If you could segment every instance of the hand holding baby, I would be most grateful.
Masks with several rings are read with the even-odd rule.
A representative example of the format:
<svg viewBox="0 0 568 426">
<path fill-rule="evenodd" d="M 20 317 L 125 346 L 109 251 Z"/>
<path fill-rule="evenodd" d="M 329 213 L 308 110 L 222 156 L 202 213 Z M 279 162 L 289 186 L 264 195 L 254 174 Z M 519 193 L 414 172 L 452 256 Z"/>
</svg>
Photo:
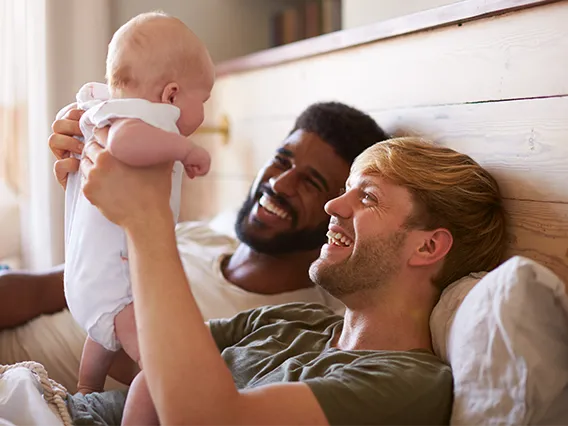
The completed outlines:
<svg viewBox="0 0 568 426">
<path fill-rule="evenodd" d="M 96 141 L 92 141 L 85 146 L 80 168 L 84 196 L 93 204 L 96 205 L 107 219 L 126 229 L 130 224 L 144 223 L 152 219 L 153 214 L 164 215 L 171 215 L 169 204 L 171 188 L 171 179 L 172 163 L 146 167 L 142 168 L 129 166 L 116 159 Z M 109 129 L 102 129 L 96 133 L 97 138 L 104 143 Z"/>
</svg>

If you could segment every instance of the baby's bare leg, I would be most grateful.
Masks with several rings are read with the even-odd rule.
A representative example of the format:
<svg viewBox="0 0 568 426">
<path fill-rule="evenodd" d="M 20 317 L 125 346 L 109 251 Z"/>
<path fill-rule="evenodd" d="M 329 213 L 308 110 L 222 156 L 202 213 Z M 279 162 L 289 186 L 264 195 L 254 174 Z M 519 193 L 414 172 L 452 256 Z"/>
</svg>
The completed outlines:
<svg viewBox="0 0 568 426">
<path fill-rule="evenodd" d="M 133 304 L 131 303 L 116 315 L 114 323 L 116 335 L 124 350 L 131 359 L 140 364 L 140 360 L 137 335 L 135 318 Z"/>
<path fill-rule="evenodd" d="M 112 365 L 109 370 L 108 375 L 117 381 L 125 385 L 130 385 L 140 370 L 137 363 L 131 359 L 129 355 L 122 349 L 115 355 Z"/>
<path fill-rule="evenodd" d="M 122 425 L 158 425 L 159 421 L 142 372 L 140 372 L 133 381 L 128 393 L 123 416 Z M 121 343 L 126 353 L 141 366 L 135 320 L 133 304 L 131 303 L 124 308 L 115 318 L 115 329 L 118 339 Z"/>
<path fill-rule="evenodd" d="M 126 426 L 131 425 L 159 425 L 159 419 L 154 407 L 146 382 L 143 371 L 142 371 L 135 378 L 129 390 L 123 414 L 122 425 Z"/>
<path fill-rule="evenodd" d="M 85 340 L 80 366 L 79 375 L 78 392 L 85 394 L 96 392 L 103 392 L 105 380 L 111 364 L 114 358 L 115 352 L 109 351 L 89 337 Z"/>
</svg>

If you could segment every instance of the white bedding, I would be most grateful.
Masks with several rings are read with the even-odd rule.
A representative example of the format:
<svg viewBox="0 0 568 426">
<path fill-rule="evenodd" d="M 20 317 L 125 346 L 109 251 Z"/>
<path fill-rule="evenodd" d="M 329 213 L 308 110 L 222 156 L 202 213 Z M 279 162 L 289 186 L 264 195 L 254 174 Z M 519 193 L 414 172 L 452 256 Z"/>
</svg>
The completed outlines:
<svg viewBox="0 0 568 426">
<path fill-rule="evenodd" d="M 62 426 L 62 422 L 53 412 L 43 398 L 41 385 L 39 384 L 38 380 L 31 371 L 23 367 L 19 367 L 7 371 L 0 375 L 0 426 L 8 425 L 12 426 L 23 425 Z"/>
<path fill-rule="evenodd" d="M 447 289 L 432 314 L 431 325 L 435 351 L 452 366 L 454 379 L 454 401 L 451 425 L 568 425 L 568 299 L 564 283 L 548 269 L 527 258 L 515 256 L 477 282 L 477 277 L 471 277 Z"/>
</svg>

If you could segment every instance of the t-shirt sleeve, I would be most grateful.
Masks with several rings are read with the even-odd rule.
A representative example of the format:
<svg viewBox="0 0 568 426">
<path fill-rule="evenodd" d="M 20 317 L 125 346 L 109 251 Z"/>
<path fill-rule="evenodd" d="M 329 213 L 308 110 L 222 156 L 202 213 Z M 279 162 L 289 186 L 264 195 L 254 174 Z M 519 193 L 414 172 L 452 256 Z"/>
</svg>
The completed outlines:
<svg viewBox="0 0 568 426">
<path fill-rule="evenodd" d="M 208 322 L 211 333 L 220 351 L 237 343 L 256 329 L 262 325 L 263 319 L 263 312 L 264 308 L 258 308 L 241 312 L 231 318 L 225 319 L 213 319 Z"/>
<path fill-rule="evenodd" d="M 337 321 L 336 317 L 330 309 L 322 305 L 295 302 L 279 305 L 271 305 L 244 311 L 228 319 L 213 319 L 209 321 L 209 326 L 214 339 L 221 351 L 240 342 L 240 341 L 261 328 L 266 325 L 272 325 L 280 323 L 288 324 L 292 321 L 302 320 L 303 322 L 320 320 L 323 313 L 329 322 Z"/>
<path fill-rule="evenodd" d="M 450 368 L 439 362 L 426 359 L 417 359 L 413 356 L 403 355 L 386 365 L 363 360 L 331 371 L 323 377 L 306 381 L 314 394 L 325 414 L 330 425 L 402 425 L 432 425 L 449 424 L 452 400 L 452 377 Z"/>
</svg>

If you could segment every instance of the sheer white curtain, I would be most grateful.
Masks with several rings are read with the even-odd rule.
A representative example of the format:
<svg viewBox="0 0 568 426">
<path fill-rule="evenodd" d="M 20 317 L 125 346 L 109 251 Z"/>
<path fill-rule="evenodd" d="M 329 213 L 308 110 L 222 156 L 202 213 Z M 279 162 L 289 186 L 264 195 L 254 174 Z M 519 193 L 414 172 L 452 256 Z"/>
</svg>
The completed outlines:
<svg viewBox="0 0 568 426">
<path fill-rule="evenodd" d="M 7 256 L 29 269 L 41 269 L 63 261 L 63 192 L 56 184 L 52 174 L 53 159 L 47 144 L 51 123 L 60 108 L 73 101 L 75 92 L 85 81 L 103 80 L 106 49 L 111 33 L 111 0 L 0 0 L 0 265 Z"/>
<path fill-rule="evenodd" d="M 125 0 L 45 0 L 46 4 L 47 100 L 47 111 L 49 124 L 53 121 L 57 112 L 64 106 L 74 101 L 77 90 L 87 81 L 104 81 L 107 47 L 112 35 L 112 9 Z M 64 260 L 64 194 L 50 173 L 49 179 L 50 191 L 49 203 L 50 225 L 50 241 L 51 253 L 50 265 L 60 263 Z M 47 147 L 47 138 L 35 140 Z M 51 172 L 53 159 L 49 156 L 47 160 Z"/>
<path fill-rule="evenodd" d="M 34 47 L 32 34 L 37 25 L 42 25 L 41 18 L 38 22 L 36 13 L 42 6 L 44 0 L 0 0 L 0 219 L 0 260 L 18 267 L 23 255 L 20 228 L 22 208 L 21 201 L 28 196 L 28 178 L 24 168 L 24 158 L 28 153 L 29 130 L 27 125 L 34 116 L 29 104 L 29 93 L 35 86 L 30 81 L 32 68 L 37 65 L 36 60 L 41 54 Z"/>
</svg>

